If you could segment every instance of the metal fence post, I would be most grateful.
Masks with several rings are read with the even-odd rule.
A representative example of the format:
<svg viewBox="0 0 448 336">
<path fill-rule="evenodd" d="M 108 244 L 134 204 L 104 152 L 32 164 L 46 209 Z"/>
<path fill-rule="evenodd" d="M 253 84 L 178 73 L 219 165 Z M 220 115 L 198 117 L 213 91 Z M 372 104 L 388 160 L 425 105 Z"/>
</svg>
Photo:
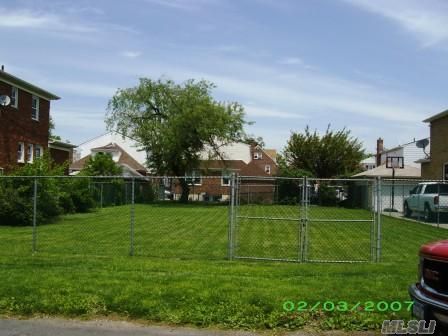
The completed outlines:
<svg viewBox="0 0 448 336">
<path fill-rule="evenodd" d="M 298 231 L 298 245 L 299 243 L 298 250 L 298 260 L 299 262 L 303 262 L 303 227 L 305 218 L 304 205 L 305 197 L 304 178 L 301 178 L 301 182 L 299 182 L 299 188 L 302 183 L 301 188 L 302 186 L 301 190 L 300 211 L 300 217 Z"/>
<path fill-rule="evenodd" d="M 134 235 L 135 215 L 135 179 L 133 176 L 132 180 L 131 195 L 131 200 L 130 219 L 130 256 L 134 256 Z"/>
<path fill-rule="evenodd" d="M 37 251 L 37 193 L 38 187 L 37 182 L 37 178 L 35 178 L 34 181 L 33 201 L 33 222 L 32 241 L 32 249 L 33 253 Z"/>
<path fill-rule="evenodd" d="M 104 207 L 103 206 L 103 183 L 101 180 L 100 185 L 100 208 Z"/>
<path fill-rule="evenodd" d="M 376 244 L 376 262 L 380 262 L 381 258 L 381 246 L 382 240 L 381 242 L 382 236 L 381 227 L 382 215 L 381 217 L 382 210 L 382 206 L 381 202 L 382 196 L 382 190 L 381 177 L 377 177 L 377 214 L 376 219 L 377 217 Z"/>
<path fill-rule="evenodd" d="M 308 199 L 308 181 L 307 177 L 303 177 L 305 178 L 302 178 L 302 212 L 303 212 L 302 216 L 300 232 L 301 234 L 301 262 L 306 262 L 307 246 L 307 233 L 308 211 L 307 212 L 308 203 L 307 205 Z"/>
<path fill-rule="evenodd" d="M 229 210 L 228 227 L 228 256 L 229 260 L 233 260 L 234 256 L 234 241 L 233 232 L 235 216 L 235 212 L 236 184 L 236 176 L 234 172 L 231 177 L 230 189 L 230 206 Z"/>
</svg>

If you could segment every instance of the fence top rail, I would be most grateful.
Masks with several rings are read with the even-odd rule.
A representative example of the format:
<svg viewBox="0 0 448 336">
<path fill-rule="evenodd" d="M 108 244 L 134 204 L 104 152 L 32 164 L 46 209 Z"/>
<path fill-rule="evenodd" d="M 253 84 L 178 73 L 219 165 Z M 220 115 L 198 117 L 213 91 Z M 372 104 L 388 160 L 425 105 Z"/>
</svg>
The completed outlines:
<svg viewBox="0 0 448 336">
<path fill-rule="evenodd" d="M 307 180 L 310 181 L 324 181 L 333 182 L 331 181 L 340 182 L 366 182 L 371 183 L 375 181 L 377 179 L 375 178 L 322 178 L 308 177 Z"/>
<path fill-rule="evenodd" d="M 0 179 L 15 178 L 19 178 L 23 179 L 30 178 L 37 178 L 37 179 L 41 178 L 45 179 L 52 178 L 73 178 L 96 179 L 137 179 L 141 180 L 162 179 L 193 179 L 197 178 L 206 179 L 220 179 L 224 176 L 220 175 L 213 175 L 191 176 L 154 176 L 150 175 L 146 176 L 124 176 L 120 175 L 116 176 L 88 176 L 72 175 L 38 176 L 26 176 L 4 175 L 0 175 Z M 228 178 L 232 178 L 229 175 Z"/>
<path fill-rule="evenodd" d="M 306 178 L 308 181 L 349 182 L 366 182 L 370 183 L 376 180 L 380 180 L 384 182 L 391 182 L 398 183 L 402 182 L 415 183 L 433 182 L 442 183 L 448 183 L 448 180 L 427 179 L 393 178 L 327 178 L 305 177 L 293 177 L 271 176 L 250 176 L 236 175 L 237 178 L 247 180 L 271 181 L 280 180 L 291 180 L 300 181 Z M 101 179 L 126 179 L 145 180 L 168 179 L 192 179 L 196 178 L 205 179 L 220 179 L 223 177 L 231 178 L 232 174 L 228 176 L 220 175 L 182 176 L 162 176 L 158 175 L 136 176 L 124 176 L 120 175 L 108 176 L 92 176 L 70 175 L 61 175 L 53 176 L 49 175 L 43 176 L 36 175 L 26 176 L 22 175 L 18 176 L 14 175 L 0 175 L 0 179 L 26 179 L 35 178 L 39 179 L 58 178 L 68 178 Z"/>
<path fill-rule="evenodd" d="M 384 178 L 383 181 L 388 182 L 403 182 L 422 183 L 429 182 L 444 183 L 448 184 L 448 181 L 446 180 L 427 179 L 425 179 L 419 178 L 421 179 L 397 178 L 394 179 L 390 178 Z"/>
</svg>

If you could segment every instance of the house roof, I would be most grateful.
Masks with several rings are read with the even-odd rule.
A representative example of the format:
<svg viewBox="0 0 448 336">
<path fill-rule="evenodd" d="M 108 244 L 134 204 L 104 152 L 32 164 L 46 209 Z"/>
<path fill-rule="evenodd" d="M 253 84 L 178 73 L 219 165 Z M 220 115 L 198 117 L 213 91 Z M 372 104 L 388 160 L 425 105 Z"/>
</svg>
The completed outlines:
<svg viewBox="0 0 448 336">
<path fill-rule="evenodd" d="M 397 146 L 389 149 L 385 149 L 380 153 L 383 154 L 388 153 L 392 151 L 395 151 L 408 145 L 414 144 L 421 140 L 428 139 L 429 141 L 430 137 L 426 137 L 428 138 L 423 138 L 418 140 L 414 140 L 410 142 L 400 145 Z"/>
<path fill-rule="evenodd" d="M 105 151 L 112 151 L 116 150 L 121 152 L 120 156 L 117 163 L 128 167 L 133 169 L 137 171 L 142 171 L 146 172 L 146 168 L 138 162 L 130 155 L 123 149 L 119 145 L 112 143 L 108 144 L 108 145 L 91 149 L 94 151 L 104 150 Z M 70 170 L 81 170 L 85 165 L 87 161 L 91 156 L 91 154 L 86 156 L 75 162 L 70 165 Z"/>
<path fill-rule="evenodd" d="M 276 162 L 277 154 L 277 150 L 275 149 L 263 149 L 264 153 L 268 155 L 272 160 Z"/>
<path fill-rule="evenodd" d="M 120 146 L 115 143 L 110 143 L 106 145 L 90 149 L 92 150 L 90 151 L 124 151 Z"/>
<path fill-rule="evenodd" d="M 444 110 L 446 111 L 443 111 L 424 120 L 422 121 L 425 122 L 429 123 L 431 122 L 438 119 L 442 118 L 446 116 L 448 116 L 448 110 Z"/>
<path fill-rule="evenodd" d="M 370 156 L 366 158 L 361 161 L 361 164 L 375 164 L 376 162 L 376 156 L 374 155 L 372 156 Z"/>
<path fill-rule="evenodd" d="M 382 177 L 391 178 L 393 170 L 389 168 L 387 168 L 385 164 L 377 167 L 352 176 L 353 177 Z M 421 169 L 413 166 L 405 165 L 403 169 L 395 169 L 395 177 L 400 178 L 421 178 Z"/>
<path fill-rule="evenodd" d="M 69 149 L 76 148 L 77 146 L 70 143 L 65 142 L 57 140 L 50 140 L 49 143 L 49 147 L 55 146 Z"/>
<path fill-rule="evenodd" d="M 12 85 L 16 86 L 23 90 L 28 91 L 37 95 L 45 99 L 52 100 L 56 100 L 60 99 L 60 97 L 41 88 L 37 86 L 10 74 L 3 70 L 0 70 L 0 80 Z"/>
</svg>

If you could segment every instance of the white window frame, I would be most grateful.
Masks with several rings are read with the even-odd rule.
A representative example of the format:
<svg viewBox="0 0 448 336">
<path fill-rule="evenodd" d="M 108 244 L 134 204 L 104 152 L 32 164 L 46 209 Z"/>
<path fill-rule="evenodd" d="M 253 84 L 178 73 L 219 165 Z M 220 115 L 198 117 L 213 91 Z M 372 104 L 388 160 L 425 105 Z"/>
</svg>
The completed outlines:
<svg viewBox="0 0 448 336">
<path fill-rule="evenodd" d="M 37 160 L 37 158 L 41 158 L 43 154 L 43 146 L 39 145 L 35 145 L 34 152 L 34 156 Z M 38 149 L 39 151 L 39 155 L 37 155 Z"/>
<path fill-rule="evenodd" d="M 33 120 L 39 121 L 39 112 L 40 114 L 39 108 L 40 102 L 39 97 L 33 95 L 32 98 L 32 104 L 31 108 L 32 112 L 31 111 L 31 116 Z M 34 102 L 36 102 L 36 106 L 34 106 Z"/>
<path fill-rule="evenodd" d="M 224 171 L 222 172 L 221 181 L 221 186 L 230 186 L 231 184 L 231 175 L 228 171 Z M 226 184 L 224 181 L 224 179 L 227 179 L 228 181 Z"/>
<path fill-rule="evenodd" d="M 25 146 L 24 142 L 20 142 L 18 143 L 17 154 L 17 162 L 22 163 L 24 163 L 25 157 Z M 20 146 L 20 150 L 19 148 Z M 19 154 L 20 152 L 20 156 Z"/>
<path fill-rule="evenodd" d="M 254 160 L 258 160 L 262 159 L 262 153 L 257 151 L 255 153 L 254 151 L 253 158 Z"/>
<path fill-rule="evenodd" d="M 443 164 L 442 171 L 442 179 L 443 181 L 447 181 L 448 179 L 446 177 L 445 172 L 448 167 L 448 162 L 446 162 Z"/>
<path fill-rule="evenodd" d="M 186 178 L 189 185 L 200 186 L 202 185 L 202 179 L 201 172 L 198 170 L 193 170 L 190 174 L 186 174 Z M 198 180 L 200 182 L 195 182 Z"/>
<path fill-rule="evenodd" d="M 34 145 L 32 144 L 28 144 L 27 147 L 27 161 L 28 163 L 32 163 L 34 159 Z"/>
<path fill-rule="evenodd" d="M 265 165 L 265 170 L 264 168 L 265 172 L 266 173 L 270 175 L 271 173 L 271 165 Z"/>
<path fill-rule="evenodd" d="M 18 87 L 14 86 L 12 86 L 11 89 L 11 107 L 16 108 L 18 108 L 18 94 L 19 90 Z"/>
</svg>

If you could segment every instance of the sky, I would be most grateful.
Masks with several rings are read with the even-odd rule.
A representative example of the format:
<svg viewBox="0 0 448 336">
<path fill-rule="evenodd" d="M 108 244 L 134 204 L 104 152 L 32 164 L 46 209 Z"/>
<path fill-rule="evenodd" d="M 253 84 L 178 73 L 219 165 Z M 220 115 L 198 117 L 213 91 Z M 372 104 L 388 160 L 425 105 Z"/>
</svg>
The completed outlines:
<svg viewBox="0 0 448 336">
<path fill-rule="evenodd" d="M 267 147 L 283 150 L 291 133 L 303 131 L 306 125 L 323 133 L 330 124 L 333 129 L 347 128 L 362 141 L 368 153 L 375 151 L 377 137 L 384 138 L 385 147 L 391 147 L 417 139 L 429 136 L 429 128 L 422 120 L 448 108 L 446 96 L 446 76 L 448 69 L 448 1 L 442 0 L 133 0 L 120 1 L 109 0 L 0 0 L 0 62 L 8 72 L 59 95 L 61 100 L 52 102 L 51 113 L 56 125 L 55 133 L 77 145 L 105 132 L 104 120 L 108 102 L 117 89 L 136 86 L 140 77 L 172 79 L 179 82 L 192 78 L 209 80 L 217 85 L 213 96 L 220 101 L 239 101 L 245 108 L 248 121 L 254 121 L 246 132 L 264 138 Z"/>
</svg>

